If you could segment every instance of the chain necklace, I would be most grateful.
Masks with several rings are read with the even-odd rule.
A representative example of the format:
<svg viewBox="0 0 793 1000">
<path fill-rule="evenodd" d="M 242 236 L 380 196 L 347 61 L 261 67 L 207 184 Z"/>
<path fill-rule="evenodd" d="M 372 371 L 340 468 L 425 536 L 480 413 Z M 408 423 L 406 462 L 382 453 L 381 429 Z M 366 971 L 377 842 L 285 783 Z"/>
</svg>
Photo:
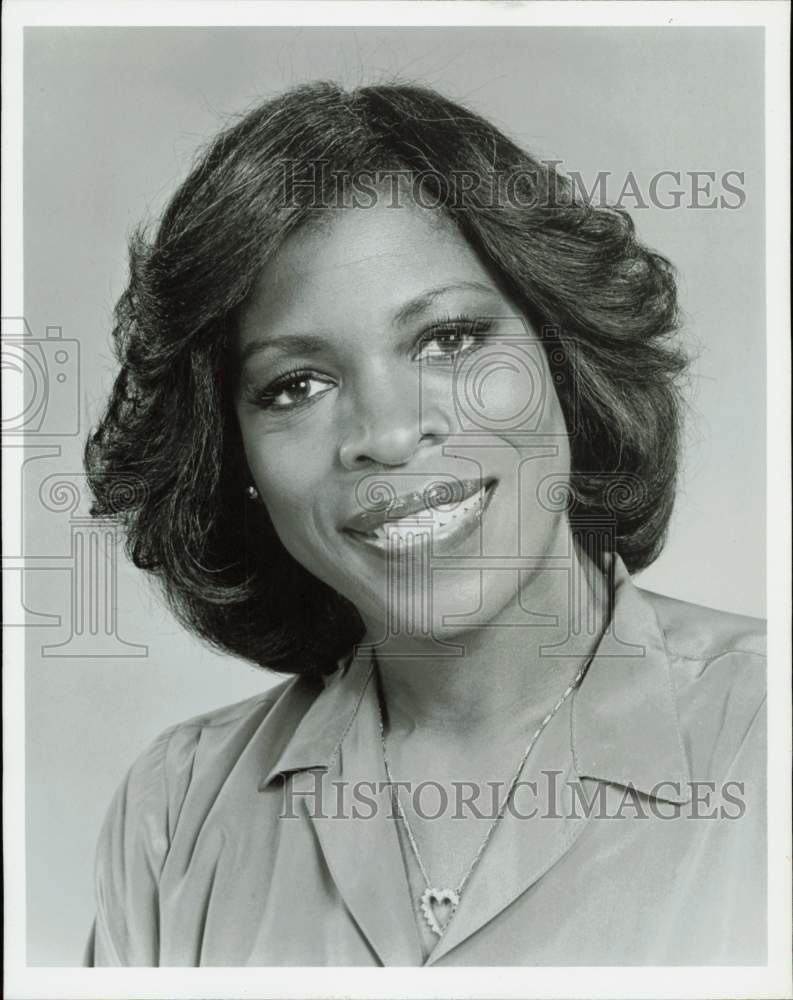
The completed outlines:
<svg viewBox="0 0 793 1000">
<path fill-rule="evenodd" d="M 457 887 L 441 889 L 434 887 L 423 862 L 416 840 L 401 803 L 390 772 L 383 719 L 382 698 L 378 698 L 379 724 L 386 778 L 391 789 L 391 796 L 399 819 L 402 823 L 411 849 L 426 885 L 419 904 L 419 909 L 432 932 L 441 938 L 458 907 L 464 888 L 480 860 L 494 832 L 506 809 L 524 766 L 539 737 L 569 696 L 581 681 L 591 661 L 590 656 L 553 707 L 539 724 L 522 754 L 515 772 L 494 818 Z M 380 684 L 377 692 L 381 694 Z"/>
</svg>

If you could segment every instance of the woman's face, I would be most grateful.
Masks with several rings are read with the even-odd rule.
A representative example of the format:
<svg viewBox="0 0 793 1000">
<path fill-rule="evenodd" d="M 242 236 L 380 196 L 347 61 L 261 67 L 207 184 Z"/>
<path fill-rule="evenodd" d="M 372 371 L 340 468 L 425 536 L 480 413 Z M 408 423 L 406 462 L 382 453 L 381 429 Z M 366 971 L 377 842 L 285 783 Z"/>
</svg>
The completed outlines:
<svg viewBox="0 0 793 1000">
<path fill-rule="evenodd" d="M 492 620 L 517 603 L 518 590 L 550 554 L 564 555 L 569 540 L 564 515 L 540 499 L 569 477 L 569 452 L 565 425 L 542 345 L 513 301 L 497 285 L 464 238 L 445 215 L 411 204 L 394 207 L 384 197 L 374 207 L 337 210 L 321 227 L 306 227 L 292 235 L 262 273 L 242 313 L 239 333 L 236 407 L 250 473 L 281 541 L 298 563 L 357 605 L 371 636 L 408 632 L 415 637 L 448 636 Z"/>
</svg>

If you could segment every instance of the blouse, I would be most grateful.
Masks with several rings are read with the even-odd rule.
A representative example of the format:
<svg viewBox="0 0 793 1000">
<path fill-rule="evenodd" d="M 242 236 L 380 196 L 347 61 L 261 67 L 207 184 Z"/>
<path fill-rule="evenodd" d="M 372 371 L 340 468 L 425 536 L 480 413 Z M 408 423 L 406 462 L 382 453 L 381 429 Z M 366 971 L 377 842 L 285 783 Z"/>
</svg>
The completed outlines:
<svg viewBox="0 0 793 1000">
<path fill-rule="evenodd" d="M 611 619 L 582 682 L 548 724 L 523 769 L 520 802 L 504 814 L 469 881 L 459 907 L 428 957 L 422 954 L 418 913 L 385 777 L 373 667 L 362 658 L 345 657 L 326 681 L 295 676 L 256 697 L 173 726 L 159 736 L 133 765 L 111 804 L 100 835 L 96 863 L 96 914 L 85 961 L 94 966 L 313 966 L 748 965 L 766 963 L 765 661 L 762 622 L 639 590 L 617 556 Z"/>
</svg>

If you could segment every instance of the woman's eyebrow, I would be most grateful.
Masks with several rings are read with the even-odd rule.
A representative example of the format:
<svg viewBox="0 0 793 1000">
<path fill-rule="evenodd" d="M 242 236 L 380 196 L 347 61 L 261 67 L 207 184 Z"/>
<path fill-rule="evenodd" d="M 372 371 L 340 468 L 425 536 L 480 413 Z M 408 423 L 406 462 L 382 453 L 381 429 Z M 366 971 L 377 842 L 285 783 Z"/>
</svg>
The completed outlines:
<svg viewBox="0 0 793 1000">
<path fill-rule="evenodd" d="M 486 293 L 490 295 L 498 295 L 498 291 L 494 286 L 477 281 L 467 280 L 446 284 L 422 293 L 401 306 L 394 314 L 394 322 L 398 325 L 402 325 L 414 319 L 430 308 L 438 298 L 451 291 L 464 290 L 472 290 Z"/>
<path fill-rule="evenodd" d="M 279 350 L 294 353 L 320 353 L 330 347 L 328 341 L 320 336 L 308 334 L 285 334 L 250 341 L 240 350 L 239 363 L 242 367 L 253 355 L 269 350 Z M 451 291 L 468 290 L 483 292 L 489 295 L 498 295 L 498 291 L 494 286 L 476 281 L 465 280 L 446 284 L 424 292 L 402 305 L 394 314 L 394 324 L 403 325 L 416 318 L 432 306 L 436 300 Z"/>
<path fill-rule="evenodd" d="M 321 337 L 308 334 L 285 334 L 285 335 L 250 341 L 241 349 L 239 360 L 241 367 L 253 355 L 269 349 L 274 349 L 296 353 L 320 352 L 328 347 L 328 342 Z"/>
</svg>

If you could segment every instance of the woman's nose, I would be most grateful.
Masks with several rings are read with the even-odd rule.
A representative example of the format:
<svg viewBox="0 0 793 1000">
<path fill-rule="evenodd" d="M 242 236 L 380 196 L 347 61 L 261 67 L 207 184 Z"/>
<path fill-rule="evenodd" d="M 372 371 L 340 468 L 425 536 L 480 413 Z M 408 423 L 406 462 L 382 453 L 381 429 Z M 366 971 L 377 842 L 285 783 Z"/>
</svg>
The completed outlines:
<svg viewBox="0 0 793 1000">
<path fill-rule="evenodd" d="M 422 444 L 439 440 L 448 435 L 450 428 L 441 410 L 432 400 L 425 399 L 417 384 L 408 385 L 391 381 L 386 385 L 374 382 L 356 393 L 349 401 L 349 418 L 339 448 L 339 459 L 346 469 L 358 469 L 372 463 L 393 466 L 406 464 Z"/>
</svg>

